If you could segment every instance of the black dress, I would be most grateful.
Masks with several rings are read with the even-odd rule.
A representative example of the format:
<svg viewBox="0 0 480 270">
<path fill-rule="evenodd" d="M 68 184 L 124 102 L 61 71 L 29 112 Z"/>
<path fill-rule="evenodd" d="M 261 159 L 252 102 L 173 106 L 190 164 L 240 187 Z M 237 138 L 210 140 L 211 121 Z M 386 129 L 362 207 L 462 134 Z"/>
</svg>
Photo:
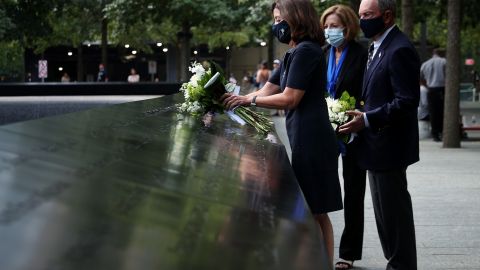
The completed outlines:
<svg viewBox="0 0 480 270">
<path fill-rule="evenodd" d="M 296 47 L 289 50 L 285 55 L 281 68 L 274 72 L 269 81 L 274 84 L 279 85 L 282 91 L 287 87 L 305 91 L 304 96 L 296 108 L 287 112 L 286 121 L 286 128 L 292 150 L 292 166 L 306 200 L 313 214 L 321 214 L 342 209 L 342 202 L 341 191 L 338 174 L 338 148 L 335 134 L 330 123 L 325 99 L 326 83 L 326 71 L 325 60 L 321 46 L 311 41 L 302 41 Z"/>
</svg>

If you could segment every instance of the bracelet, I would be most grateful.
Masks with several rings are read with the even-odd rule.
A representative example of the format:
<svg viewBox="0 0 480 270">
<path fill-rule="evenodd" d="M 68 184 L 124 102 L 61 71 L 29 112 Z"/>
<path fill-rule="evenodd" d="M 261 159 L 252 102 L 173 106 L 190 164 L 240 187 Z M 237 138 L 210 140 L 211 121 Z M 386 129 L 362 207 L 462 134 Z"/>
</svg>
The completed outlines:
<svg viewBox="0 0 480 270">
<path fill-rule="evenodd" d="M 256 101 L 257 96 L 254 96 L 252 99 L 250 106 L 254 106 L 253 107 L 257 106 Z"/>
</svg>

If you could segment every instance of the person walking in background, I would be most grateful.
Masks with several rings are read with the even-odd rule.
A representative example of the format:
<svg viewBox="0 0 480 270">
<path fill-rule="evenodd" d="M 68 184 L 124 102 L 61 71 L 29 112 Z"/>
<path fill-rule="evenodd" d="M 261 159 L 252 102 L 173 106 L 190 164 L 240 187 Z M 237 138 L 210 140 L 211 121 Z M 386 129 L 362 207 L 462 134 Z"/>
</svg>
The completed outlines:
<svg viewBox="0 0 480 270">
<path fill-rule="evenodd" d="M 255 90 L 258 90 L 259 88 L 259 83 L 257 83 L 257 79 L 256 81 L 258 71 L 261 69 L 261 64 L 259 64 L 258 63 L 257 68 L 254 72 L 251 78 L 252 80 L 252 85 L 254 86 Z"/>
<path fill-rule="evenodd" d="M 33 77 L 31 72 L 28 72 L 26 76 L 25 82 L 32 82 L 33 81 Z"/>
<path fill-rule="evenodd" d="M 354 10 L 345 5 L 334 5 L 323 12 L 320 21 L 325 33 L 325 37 L 329 45 L 324 47 L 327 63 L 327 91 L 330 96 L 338 100 L 345 90 L 359 102 L 361 97 L 364 70 L 367 60 L 367 49 L 355 41 L 360 30 L 358 18 Z M 339 260 L 335 265 L 335 269 L 350 269 L 353 265 L 353 261 L 362 259 L 362 254 L 364 223 L 364 201 L 366 182 L 366 170 L 359 168 L 356 160 L 355 141 L 346 145 L 341 140 L 339 142 L 344 150 L 342 154 L 344 189 L 344 216 L 345 226 L 341 237 L 339 249 Z"/>
<path fill-rule="evenodd" d="M 270 75 L 270 71 L 268 68 L 268 64 L 265 60 L 264 62 L 262 62 L 259 69 L 256 74 L 256 82 L 258 85 L 258 89 L 261 89 L 266 83 L 269 79 Z"/>
<path fill-rule="evenodd" d="M 474 88 L 479 89 L 480 89 L 480 84 L 479 86 L 480 78 L 479 74 L 476 70 L 472 70 L 471 75 L 472 73 L 472 83 L 474 87 Z"/>
<path fill-rule="evenodd" d="M 441 141 L 441 135 L 443 128 L 443 117 L 444 105 L 445 83 L 446 59 L 440 56 L 438 49 L 434 49 L 432 57 L 421 65 L 421 81 L 428 89 L 427 97 L 428 101 L 428 105 L 431 127 L 431 134 L 434 141 L 439 142 Z"/>
<path fill-rule="evenodd" d="M 240 93 L 244 95 L 245 95 L 257 90 L 253 82 L 253 76 L 250 74 L 252 73 L 245 70 L 243 72 L 243 76 L 241 84 L 241 88 Z"/>
<path fill-rule="evenodd" d="M 97 76 L 97 82 L 108 82 L 108 77 L 107 72 L 103 63 L 100 63 L 99 66 L 99 70 Z"/>
<path fill-rule="evenodd" d="M 421 84 L 420 85 L 420 98 L 418 110 L 418 119 L 421 121 L 429 121 L 429 117 L 428 98 L 427 100 L 428 93 L 428 89 L 425 85 Z"/>
<path fill-rule="evenodd" d="M 428 91 L 427 87 L 420 82 L 420 89 L 419 87 L 420 95 L 419 105 L 418 108 L 417 115 L 419 127 L 419 139 L 429 138 L 430 134 L 430 123 L 429 119 L 428 102 L 427 97 Z"/>
<path fill-rule="evenodd" d="M 281 65 L 281 61 L 279 59 L 275 59 L 273 62 L 273 69 L 271 73 L 271 77 L 273 75 L 276 70 L 280 68 Z M 285 116 L 285 110 L 281 109 L 275 109 L 277 110 L 273 110 L 272 115 L 273 116 Z"/>
<path fill-rule="evenodd" d="M 130 70 L 130 74 L 127 79 L 128 82 L 131 83 L 136 83 L 140 81 L 140 75 L 136 72 L 135 68 L 131 68 Z"/>
<path fill-rule="evenodd" d="M 378 232 L 384 255 L 388 261 L 386 270 L 417 270 L 415 231 L 411 198 L 407 188 L 406 168 L 419 160 L 419 136 L 417 114 L 419 99 L 420 61 L 414 46 L 395 24 L 396 0 L 362 0 L 359 8 L 360 26 L 366 37 L 373 39 L 369 52 L 363 84 L 361 111 L 352 111 L 348 113 L 354 116 L 353 120 L 341 126 L 338 130 L 343 133 L 358 132 L 358 159 L 360 167 L 368 170 L 369 181 Z"/>
<path fill-rule="evenodd" d="M 287 109 L 286 124 L 287 133 L 291 147 L 291 157 L 292 167 L 311 212 L 320 226 L 328 253 L 329 258 L 333 265 L 334 246 L 333 229 L 328 213 L 342 209 L 342 203 L 341 190 L 338 175 L 338 150 L 335 133 L 330 124 L 325 98 L 326 86 L 326 71 L 325 58 L 321 47 L 324 43 L 324 35 L 319 22 L 319 18 L 312 3 L 308 0 L 278 0 L 273 6 L 274 23 L 272 27 L 273 34 L 281 42 L 290 45 L 291 49 L 286 52 L 280 68 L 276 70 L 267 83 L 259 90 L 245 96 L 238 96 L 228 93 L 223 96 L 223 103 L 227 109 L 239 106 L 256 106 L 274 109 Z"/>
<path fill-rule="evenodd" d="M 233 73 L 230 73 L 230 76 L 228 80 L 230 82 L 228 83 L 237 84 L 237 81 Z"/>
<path fill-rule="evenodd" d="M 61 78 L 61 82 L 70 82 L 70 75 L 69 77 L 68 73 L 65 72 Z"/>
<path fill-rule="evenodd" d="M 273 69 L 271 74 L 273 74 L 273 72 L 279 68 L 280 68 L 281 62 L 279 59 L 275 59 L 273 62 Z"/>
</svg>

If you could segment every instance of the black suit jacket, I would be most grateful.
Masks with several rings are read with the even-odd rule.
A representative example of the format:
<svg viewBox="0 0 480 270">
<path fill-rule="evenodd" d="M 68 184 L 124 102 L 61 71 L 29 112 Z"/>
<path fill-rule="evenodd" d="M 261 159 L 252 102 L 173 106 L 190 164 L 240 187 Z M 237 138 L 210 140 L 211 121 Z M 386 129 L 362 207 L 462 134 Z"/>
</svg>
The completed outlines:
<svg viewBox="0 0 480 270">
<path fill-rule="evenodd" d="M 363 84 L 362 99 L 364 106 L 359 107 L 366 113 L 370 127 L 363 129 L 359 134 L 359 164 L 362 168 L 372 170 L 379 170 L 402 169 L 419 160 L 419 144 L 417 110 L 419 99 L 419 80 L 420 62 L 417 52 L 406 36 L 395 26 L 382 42 L 375 55 L 369 68 L 365 72 Z"/>
<path fill-rule="evenodd" d="M 366 65 L 368 53 L 367 49 L 355 41 L 353 40 L 349 42 L 347 55 L 341 68 L 340 73 L 337 79 L 335 95 L 335 99 L 341 98 L 340 97 L 344 91 L 347 91 L 350 95 L 355 97 L 358 105 L 361 99 L 363 77 L 364 75 L 364 70 Z M 326 59 L 327 65 L 328 66 L 329 57 L 331 45 L 329 45 L 324 47 L 324 51 Z"/>
</svg>

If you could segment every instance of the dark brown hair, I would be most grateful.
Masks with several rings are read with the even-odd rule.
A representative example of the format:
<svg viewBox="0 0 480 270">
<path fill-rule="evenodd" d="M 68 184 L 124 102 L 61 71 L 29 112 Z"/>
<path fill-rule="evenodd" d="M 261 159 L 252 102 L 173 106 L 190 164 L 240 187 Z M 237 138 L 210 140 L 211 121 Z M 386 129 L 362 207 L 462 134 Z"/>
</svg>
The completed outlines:
<svg viewBox="0 0 480 270">
<path fill-rule="evenodd" d="M 318 15 L 313 5 L 310 0 L 276 0 L 276 6 L 280 11 L 282 17 L 289 25 L 291 29 L 291 36 L 293 41 L 297 43 L 305 39 L 309 39 L 322 45 L 324 44 L 325 40 Z"/>
<path fill-rule="evenodd" d="M 271 6 L 271 13 L 273 13 L 274 9 L 278 7 L 275 6 L 277 6 L 276 2 L 273 2 Z"/>
</svg>

